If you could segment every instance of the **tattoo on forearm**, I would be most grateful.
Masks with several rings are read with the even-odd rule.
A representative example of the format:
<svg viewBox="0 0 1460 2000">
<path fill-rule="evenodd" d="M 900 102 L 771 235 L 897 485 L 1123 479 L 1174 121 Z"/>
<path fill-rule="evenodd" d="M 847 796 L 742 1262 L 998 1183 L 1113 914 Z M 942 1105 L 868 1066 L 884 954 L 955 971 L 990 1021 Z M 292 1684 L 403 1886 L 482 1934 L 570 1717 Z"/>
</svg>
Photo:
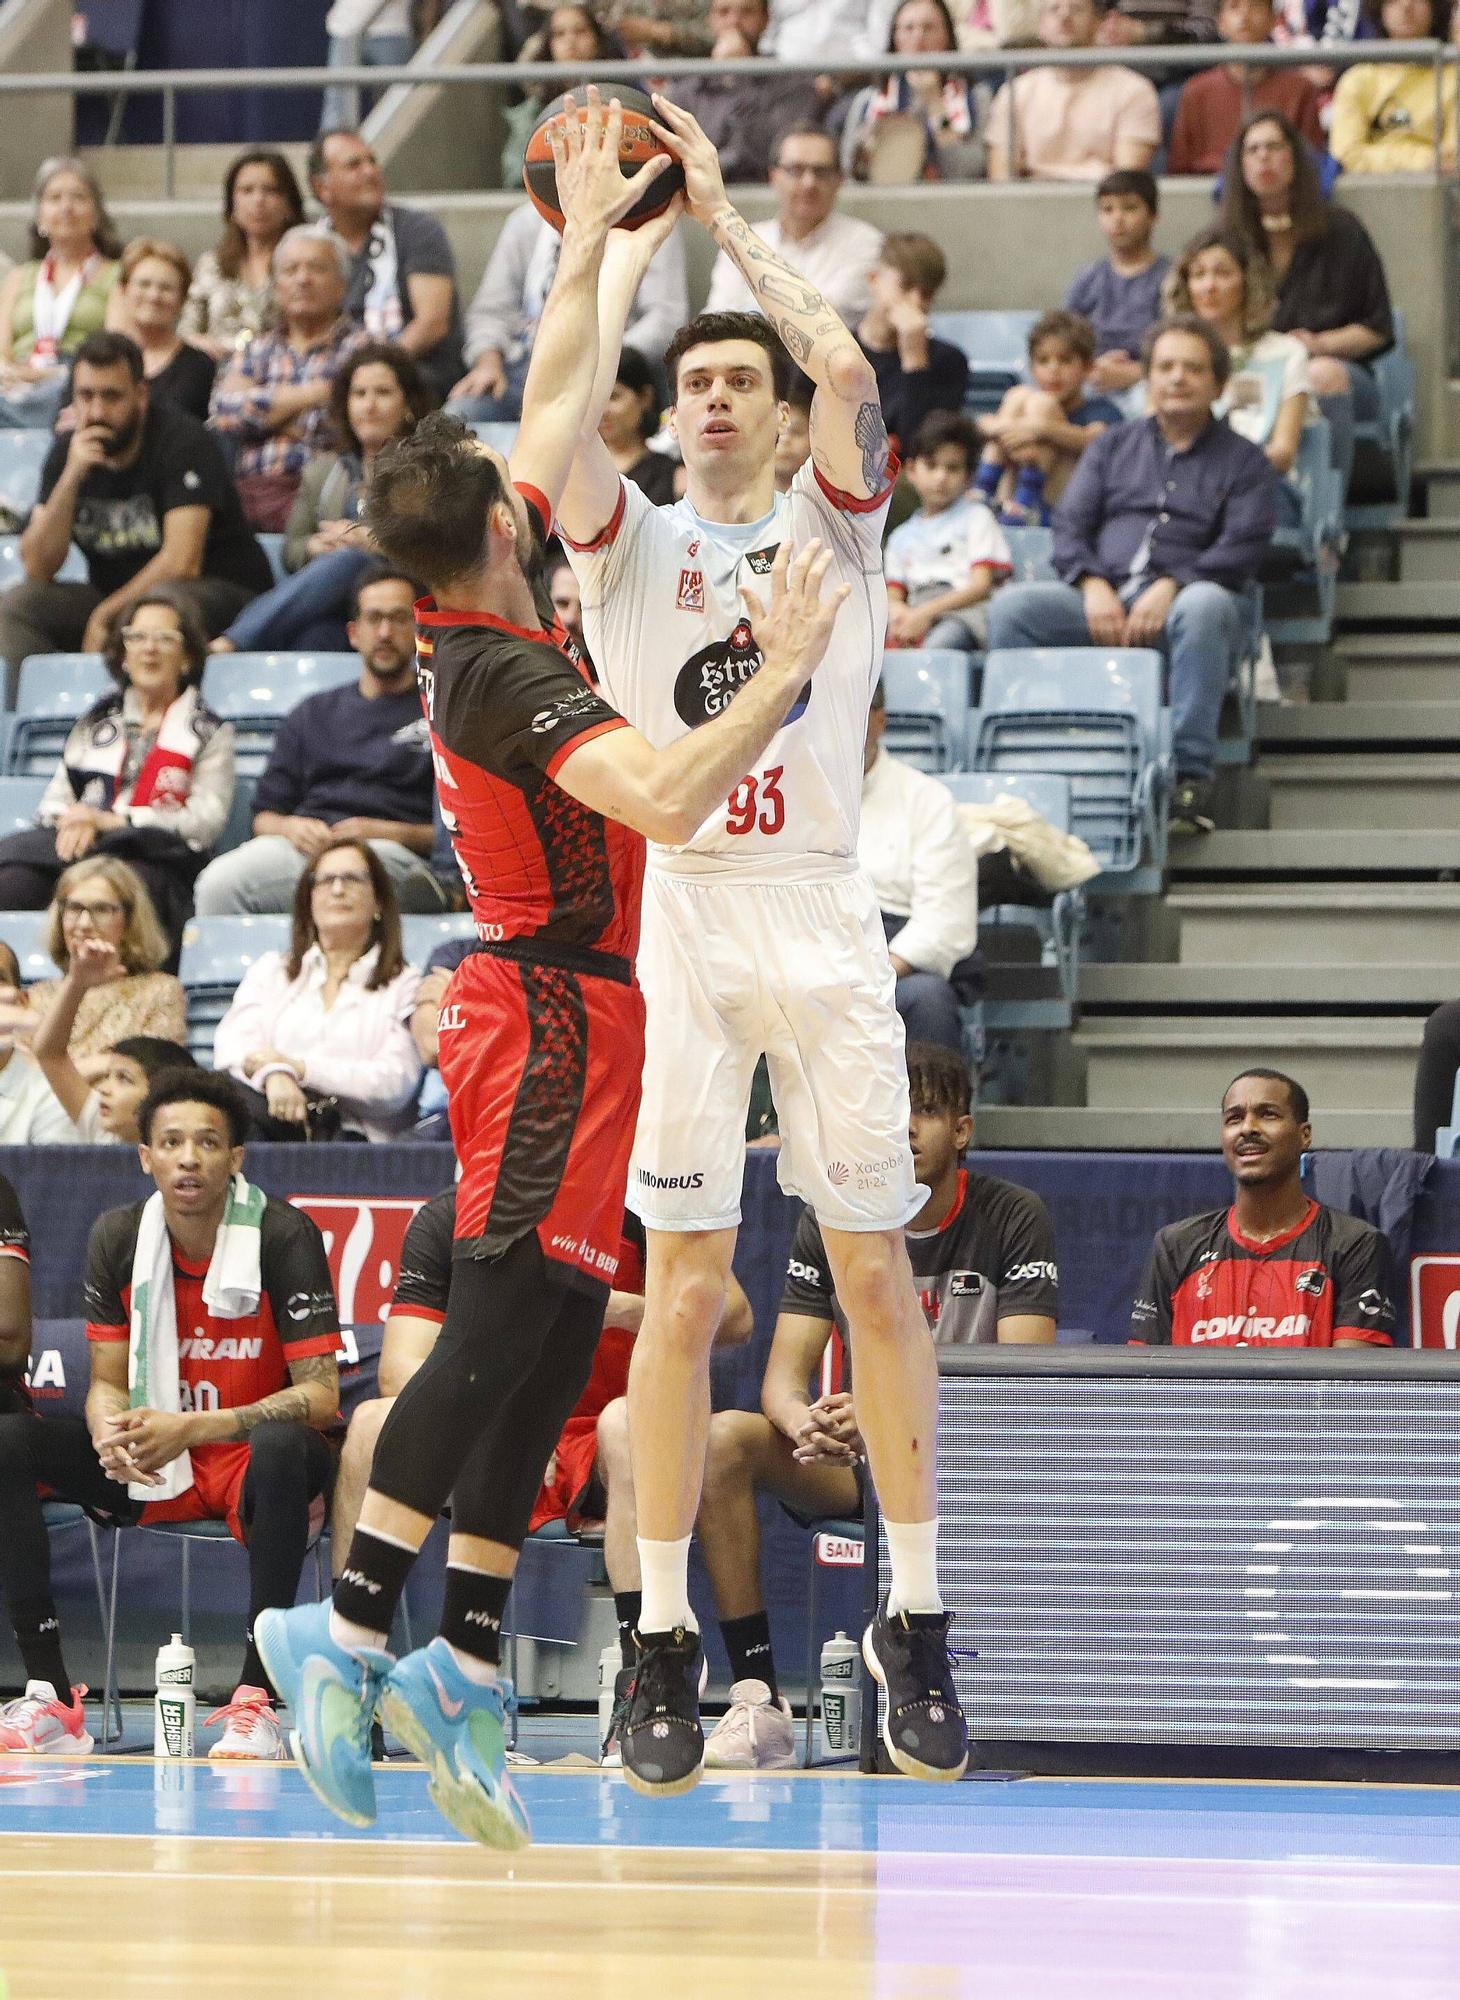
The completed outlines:
<svg viewBox="0 0 1460 2000">
<path fill-rule="evenodd" d="M 756 236 L 744 219 L 732 212 L 721 217 L 716 223 L 716 235 L 740 269 L 766 316 L 770 318 L 793 360 L 804 368 L 822 337 L 842 331 L 841 323 L 822 294 Z"/>
<path fill-rule="evenodd" d="M 267 1421 L 310 1421 L 312 1408 L 311 1385 L 318 1381 L 337 1391 L 338 1381 L 337 1364 L 332 1356 L 311 1356 L 291 1364 L 291 1372 L 295 1377 L 290 1386 L 234 1411 L 234 1436 L 240 1440 L 247 1438 L 258 1425 Z"/>
<path fill-rule="evenodd" d="M 869 494 L 878 493 L 885 482 L 889 460 L 889 440 L 880 402 L 872 401 L 861 405 L 854 420 L 853 437 L 862 454 L 863 481 Z"/>
</svg>

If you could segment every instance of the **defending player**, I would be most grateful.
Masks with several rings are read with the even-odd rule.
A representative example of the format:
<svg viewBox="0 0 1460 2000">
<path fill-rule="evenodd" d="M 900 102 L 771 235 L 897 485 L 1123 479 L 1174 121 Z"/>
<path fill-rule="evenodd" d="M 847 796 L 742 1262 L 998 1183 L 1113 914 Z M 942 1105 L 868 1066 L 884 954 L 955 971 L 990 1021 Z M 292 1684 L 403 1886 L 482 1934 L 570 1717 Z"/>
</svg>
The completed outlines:
<svg viewBox="0 0 1460 2000">
<path fill-rule="evenodd" d="M 764 1051 L 780 1118 L 782 1186 L 814 1209 L 850 1328 L 868 1453 L 887 1525 L 893 1588 L 862 1642 L 868 1666 L 888 1692 L 884 1742 L 899 1769 L 925 1778 L 956 1779 L 967 1765 L 966 1727 L 953 1687 L 936 1565 L 936 1371 L 901 1232 L 921 1204 L 908 1145 L 908 1092 L 894 983 L 877 904 L 855 858 L 865 730 L 887 622 L 880 540 L 895 471 L 871 365 L 824 297 L 766 245 L 727 201 L 715 150 L 692 117 L 660 98 L 661 136 L 683 160 L 689 210 L 739 266 L 764 314 L 707 314 L 680 331 L 666 353 L 674 425 L 689 478 L 686 500 L 660 511 L 619 477 L 595 430 L 649 246 L 628 236 L 615 243 L 600 284 L 600 378 L 559 519 L 580 581 L 586 641 L 612 698 L 654 744 L 684 746 L 748 696 L 764 671 L 760 647 L 737 597 L 790 540 L 823 537 L 846 595 L 822 670 L 768 748 L 688 841 L 655 843 L 647 876 L 640 972 L 652 1027 L 629 1197 L 649 1229 L 646 1317 L 630 1373 L 629 1420 L 643 1576 L 642 1661 L 622 1739 L 625 1776 L 644 1793 L 676 1793 L 696 1783 L 705 1753 L 698 1709 L 699 1638 L 687 1594 L 687 1553 L 703 1477 L 709 1410 L 708 1358 L 739 1222 L 745 1115 L 754 1068 Z M 776 389 L 787 354 L 814 380 L 810 459 L 781 496 L 775 489 L 775 441 L 788 412 Z"/>
<path fill-rule="evenodd" d="M 617 164 L 621 119 L 591 95 L 586 125 L 554 129 L 554 152 L 567 223 L 555 282 L 538 331 L 511 468 L 451 419 L 432 418 L 375 465 L 368 522 L 389 560 L 426 583 L 435 597 L 419 609 L 419 672 L 444 810 L 481 939 L 447 988 L 440 1055 L 459 1160 L 454 1276 L 444 1328 L 430 1356 L 406 1386 L 381 1434 L 360 1521 L 330 1606 L 307 1606 L 259 1622 L 259 1647 L 295 1718 L 294 1752 L 319 1798 L 354 1825 L 374 1819 L 369 1727 L 374 1711 L 427 1764 L 434 1800 L 457 1829 L 499 1847 L 525 1844 L 528 1822 L 506 1772 L 498 1628 L 547 1457 L 587 1380 L 616 1260 L 642 1059 L 643 1002 L 634 981 L 644 836 L 682 842 L 769 741 L 825 647 L 842 593 L 818 601 L 826 563 L 813 546 L 776 568 L 770 608 L 746 599 L 768 662 L 753 691 L 697 739 L 656 752 L 605 703 L 542 631 L 530 582 L 584 415 L 597 363 L 596 285 L 607 232 L 649 176 L 623 181 Z M 441 1636 L 396 1664 L 385 1650 L 392 1617 L 414 1558 L 448 1495 L 454 1512 Z"/>
</svg>

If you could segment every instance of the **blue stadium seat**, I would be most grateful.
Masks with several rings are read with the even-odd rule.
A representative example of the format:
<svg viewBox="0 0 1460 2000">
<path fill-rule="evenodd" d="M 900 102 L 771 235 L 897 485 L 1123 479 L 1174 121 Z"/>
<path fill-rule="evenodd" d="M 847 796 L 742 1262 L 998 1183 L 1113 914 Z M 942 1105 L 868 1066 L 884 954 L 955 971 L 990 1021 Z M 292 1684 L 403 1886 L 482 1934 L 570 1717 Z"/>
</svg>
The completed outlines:
<svg viewBox="0 0 1460 2000">
<path fill-rule="evenodd" d="M 113 692 L 116 685 L 99 656 L 80 652 L 33 655 L 23 663 L 20 673 L 15 718 L 5 761 L 8 775 L 51 776 L 73 723 L 104 695 Z"/>
<path fill-rule="evenodd" d="M 200 1063 L 211 1063 L 214 1030 L 230 1004 L 245 972 L 267 951 L 287 949 L 291 920 L 284 914 L 252 916 L 212 916 L 191 918 L 183 933 L 179 972 L 186 993 L 188 1046 Z M 5 920 L 0 917 L 0 936 Z"/>
<path fill-rule="evenodd" d="M 211 655 L 202 680 L 203 699 L 220 718 L 231 720 L 235 729 L 235 768 L 239 774 L 257 780 L 267 764 L 280 720 L 304 698 L 319 691 L 357 681 L 361 670 L 359 658 L 353 653 L 227 653 Z"/>
<path fill-rule="evenodd" d="M 254 780 L 236 775 L 230 811 L 213 851 L 216 856 L 230 852 L 252 837 L 254 803 L 257 786 Z"/>
<path fill-rule="evenodd" d="M 468 912 L 438 915 L 408 914 L 402 917 L 403 944 L 407 961 L 418 968 L 423 968 L 432 951 L 442 943 L 476 936 L 475 924 Z"/>
<path fill-rule="evenodd" d="M 1296 460 L 1287 478 L 1302 500 L 1302 517 L 1298 526 L 1280 526 L 1273 536 L 1273 548 L 1291 562 L 1291 573 L 1264 585 L 1266 631 L 1275 643 L 1326 645 L 1331 637 L 1336 608 L 1337 576 L 1345 538 L 1343 476 L 1332 462 L 1330 425 L 1321 415 L 1304 426 Z"/>
<path fill-rule="evenodd" d="M 22 981 L 25 985 L 58 978 L 58 969 L 46 948 L 45 939 L 49 924 L 49 911 L 0 912 L 0 938 L 14 950 L 19 961 Z"/>
<path fill-rule="evenodd" d="M 0 777 L 0 836 L 32 827 L 48 780 L 46 775 Z"/>
<path fill-rule="evenodd" d="M 20 536 L 16 534 L 0 535 L 0 592 L 27 580 L 20 552 Z M 74 543 L 70 547 L 55 580 L 60 581 L 86 581 L 88 572 L 84 556 Z"/>
<path fill-rule="evenodd" d="M 285 538 L 283 533 L 259 533 L 257 538 L 268 559 L 275 584 L 282 582 L 288 573 L 284 567 L 283 554 Z"/>
<path fill-rule="evenodd" d="M 968 407 L 982 414 L 995 410 L 1007 390 L 1026 379 L 1028 332 L 1040 314 L 1036 310 L 972 311 L 941 311 L 931 314 L 931 331 L 961 348 L 969 360 Z"/>
<path fill-rule="evenodd" d="M 1049 648 L 993 651 L 986 658 L 981 709 L 972 729 L 972 766 L 985 772 L 1060 772 L 1070 779 L 1071 829 L 1085 840 L 1103 867 L 1099 890 L 1147 893 L 1159 888 L 1166 852 L 1166 799 L 1171 784 L 1170 715 L 1162 705 L 1162 660 L 1158 652 L 1143 649 Z"/>
<path fill-rule="evenodd" d="M 1417 370 L 1408 346 L 1405 316 L 1397 307 L 1393 313 L 1395 344 L 1371 364 L 1380 394 L 1381 409 L 1377 415 L 1354 422 L 1355 476 L 1350 489 L 1368 490 L 1370 466 L 1377 472 L 1378 493 L 1372 500 L 1352 502 L 1345 509 L 1346 526 L 1352 531 L 1392 527 L 1407 515 L 1414 458 L 1414 437 L 1417 413 Z"/>
<path fill-rule="evenodd" d="M 7 507 L 22 523 L 35 505 L 43 466 L 53 441 L 52 432 L 42 429 L 0 431 L 0 505 Z"/>
<path fill-rule="evenodd" d="M 483 421 L 472 423 L 469 427 L 477 437 L 491 446 L 505 457 L 509 456 L 516 442 L 519 426 L 516 422 Z"/>
<path fill-rule="evenodd" d="M 886 746 L 889 752 L 927 772 L 942 773 L 959 767 L 966 738 L 969 707 L 969 659 L 963 652 L 895 649 L 884 652 L 882 674 L 887 713 Z"/>
<path fill-rule="evenodd" d="M 1015 583 L 1056 581 L 1053 563 L 1053 529 L 1044 527 L 1005 527 L 1004 532 L 1013 564 L 1013 573 L 1009 581 Z"/>
</svg>

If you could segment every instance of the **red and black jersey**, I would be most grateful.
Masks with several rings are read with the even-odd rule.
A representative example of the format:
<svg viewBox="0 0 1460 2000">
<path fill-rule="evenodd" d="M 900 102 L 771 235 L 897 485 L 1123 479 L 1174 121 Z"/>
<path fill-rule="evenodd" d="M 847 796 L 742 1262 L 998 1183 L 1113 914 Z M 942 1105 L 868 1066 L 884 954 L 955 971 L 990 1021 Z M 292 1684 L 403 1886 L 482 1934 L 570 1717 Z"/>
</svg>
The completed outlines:
<svg viewBox="0 0 1460 2000">
<path fill-rule="evenodd" d="M 1232 1208 L 1180 1220 L 1157 1233 L 1132 1311 L 1130 1339 L 1147 1344 L 1289 1347 L 1329 1347 L 1339 1338 L 1392 1345 L 1395 1314 L 1387 1245 L 1377 1229 L 1355 1217 L 1310 1201 L 1303 1217 L 1286 1235 L 1260 1244 L 1242 1236 Z"/>
<path fill-rule="evenodd" d="M 30 1240 L 27 1225 L 15 1190 L 9 1179 L 0 1173 L 0 1258 L 12 1259 L 28 1267 L 30 1259 Z M 24 1370 L 0 1367 L 0 1414 L 27 1412 L 33 1406 Z"/>
<path fill-rule="evenodd" d="M 430 729 L 441 807 L 480 936 L 487 944 L 532 939 L 552 949 L 602 953 L 631 962 L 637 952 L 644 844 L 640 835 L 585 808 L 553 781 L 568 753 L 593 737 L 627 725 L 543 630 L 521 628 L 484 612 L 441 609 L 428 598 L 417 606 L 418 681 Z M 530 488 L 522 494 L 541 519 L 546 507 Z"/>
</svg>

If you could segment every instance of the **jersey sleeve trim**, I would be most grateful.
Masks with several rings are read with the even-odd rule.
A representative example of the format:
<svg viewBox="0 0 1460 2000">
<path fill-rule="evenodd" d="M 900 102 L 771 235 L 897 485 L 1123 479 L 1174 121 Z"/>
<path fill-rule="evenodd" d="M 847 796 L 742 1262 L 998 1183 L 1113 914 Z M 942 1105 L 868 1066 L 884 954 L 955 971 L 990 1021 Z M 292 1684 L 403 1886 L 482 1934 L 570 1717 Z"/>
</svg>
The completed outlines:
<svg viewBox="0 0 1460 2000">
<path fill-rule="evenodd" d="M 121 1343 L 129 1340 L 130 1330 L 128 1325 L 111 1325 L 88 1321 L 85 1327 L 87 1340 L 102 1343 Z"/>
<path fill-rule="evenodd" d="M 1365 1328 L 1348 1325 L 1335 1325 L 1331 1332 L 1331 1340 L 1336 1343 L 1340 1339 L 1361 1341 L 1367 1344 L 1382 1347 L 1390 1347 L 1394 1345 L 1393 1337 L 1389 1333 L 1371 1328 Z"/>
<path fill-rule="evenodd" d="M 514 481 L 515 489 L 525 502 L 538 516 L 545 539 L 551 536 L 553 527 L 552 516 L 552 509 L 546 497 L 539 488 L 528 482 Z"/>
<path fill-rule="evenodd" d="M 345 1352 L 339 1332 L 317 1334 L 298 1341 L 281 1341 L 286 1363 L 297 1359 Z"/>
<path fill-rule="evenodd" d="M 566 546 L 579 553 L 595 553 L 610 545 L 616 538 L 622 526 L 626 509 L 626 494 L 623 480 L 620 476 L 618 495 L 615 507 L 607 523 L 594 537 L 584 542 L 574 541 L 558 523 L 557 533 Z"/>
<path fill-rule="evenodd" d="M 900 468 L 900 460 L 895 449 L 890 449 L 885 483 L 877 492 L 867 497 L 854 496 L 833 485 L 814 461 L 812 465 L 813 474 L 824 496 L 840 511 L 856 514 L 872 513 L 885 505 L 895 484 Z"/>
<path fill-rule="evenodd" d="M 22 1245 L 0 1243 L 0 1258 L 7 1257 L 15 1258 L 28 1265 L 31 1261 L 28 1249 Z"/>
<path fill-rule="evenodd" d="M 565 760 L 572 752 L 595 738 L 630 725 L 622 716 L 617 716 L 597 722 L 574 736 L 571 740 L 557 749 L 545 767 L 546 774 L 549 779 L 555 779 L 558 771 Z"/>
<path fill-rule="evenodd" d="M 430 1322 L 437 1325 L 445 1325 L 446 1311 L 406 1299 L 395 1298 L 392 1303 L 389 1317 L 411 1318 Z"/>
</svg>

